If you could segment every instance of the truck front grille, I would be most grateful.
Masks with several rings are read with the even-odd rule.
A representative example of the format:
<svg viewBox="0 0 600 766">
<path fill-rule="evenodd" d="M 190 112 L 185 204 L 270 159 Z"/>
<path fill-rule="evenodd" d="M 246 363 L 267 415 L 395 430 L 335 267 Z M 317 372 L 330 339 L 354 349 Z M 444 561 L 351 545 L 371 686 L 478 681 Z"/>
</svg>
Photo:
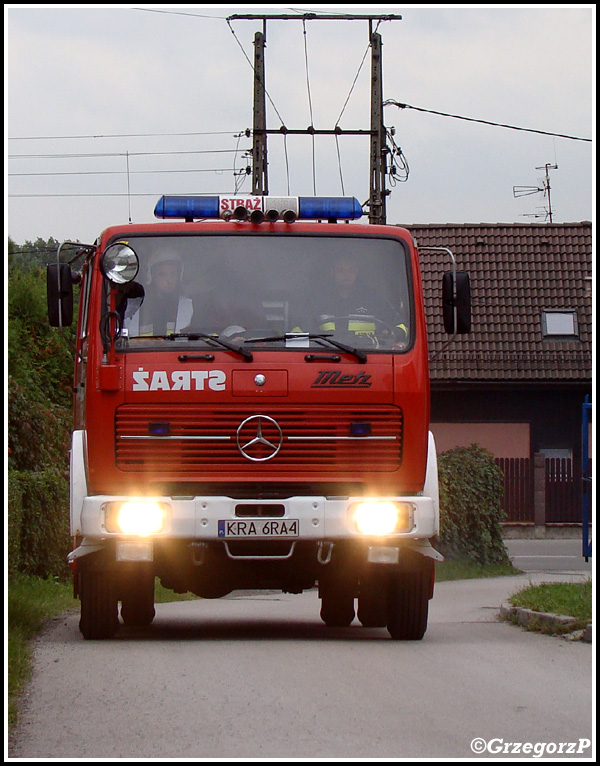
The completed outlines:
<svg viewBox="0 0 600 766">
<path fill-rule="evenodd" d="M 149 471 L 161 474 L 186 473 L 234 474 L 256 466 L 266 475 L 297 471 L 340 472 L 352 478 L 355 472 L 389 472 L 399 469 L 402 457 L 402 411 L 394 406 L 337 407 L 333 406 L 267 406 L 253 411 L 245 407 L 179 405 L 166 408 L 162 405 L 122 405 L 116 411 L 116 464 L 122 471 Z"/>
</svg>

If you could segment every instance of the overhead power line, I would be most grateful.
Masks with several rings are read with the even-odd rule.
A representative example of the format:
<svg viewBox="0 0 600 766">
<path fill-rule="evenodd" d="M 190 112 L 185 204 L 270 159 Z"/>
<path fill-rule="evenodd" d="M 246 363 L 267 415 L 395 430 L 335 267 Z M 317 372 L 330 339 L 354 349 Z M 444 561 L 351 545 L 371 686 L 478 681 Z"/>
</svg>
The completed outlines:
<svg viewBox="0 0 600 766">
<path fill-rule="evenodd" d="M 52 154 L 30 154 L 8 155 L 8 159 L 59 159 L 78 158 L 119 157 L 172 155 L 189 154 L 197 154 L 234 153 L 239 152 L 239 148 L 229 150 L 199 150 L 177 151 L 151 152 L 125 152 L 103 153 L 74 153 Z"/>
<path fill-rule="evenodd" d="M 146 12 L 160 13 L 164 14 L 173 15 L 178 15 L 192 17 L 225 20 L 225 17 L 221 16 L 202 14 L 181 12 L 179 11 L 169 11 L 156 9 L 146 8 L 132 8 L 131 10 Z"/>
<path fill-rule="evenodd" d="M 232 170 L 232 168 L 211 168 L 207 169 L 170 169 L 152 170 L 92 171 L 76 171 L 52 172 L 6 173 L 10 177 L 27 177 L 50 176 L 103 175 L 129 175 L 163 173 L 171 174 L 182 173 L 226 173 Z"/>
<path fill-rule="evenodd" d="M 86 197 L 151 197 L 160 198 L 164 193 L 164 191 L 152 193 L 132 193 L 128 192 L 116 193 L 54 193 L 46 194 L 42 193 L 36 194 L 8 194 L 8 198 L 46 198 L 75 197 L 79 198 Z M 191 196 L 197 192 L 190 193 L 174 192 L 173 194 L 184 196 Z M 214 192 L 215 196 L 223 192 Z"/>
<path fill-rule="evenodd" d="M 175 137 L 196 136 L 219 135 L 232 135 L 235 137 L 239 131 L 207 131 L 203 132 L 157 133 L 144 133 L 110 134 L 78 135 L 52 136 L 26 136 L 8 137 L 8 140 L 57 140 L 115 138 L 159 137 Z M 250 134 L 249 129 L 246 129 L 247 138 Z"/>
<path fill-rule="evenodd" d="M 389 98 L 382 106 L 394 105 L 402 109 L 411 109 L 417 111 L 468 121 L 515 130 L 562 138 L 579 141 L 591 142 L 592 139 L 545 131 L 521 127 L 479 119 L 472 118 L 414 106 L 398 102 Z"/>
</svg>

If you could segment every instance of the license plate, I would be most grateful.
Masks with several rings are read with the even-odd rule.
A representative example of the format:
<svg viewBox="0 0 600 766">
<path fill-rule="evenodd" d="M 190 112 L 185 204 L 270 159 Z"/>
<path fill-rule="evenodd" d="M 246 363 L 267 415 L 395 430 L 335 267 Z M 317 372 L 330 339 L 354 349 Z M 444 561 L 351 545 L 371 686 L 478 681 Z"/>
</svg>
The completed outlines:
<svg viewBox="0 0 600 766">
<path fill-rule="evenodd" d="M 292 519 L 276 520 L 219 520 L 218 525 L 218 537 L 223 538 L 296 538 L 299 534 L 299 520 Z"/>
</svg>

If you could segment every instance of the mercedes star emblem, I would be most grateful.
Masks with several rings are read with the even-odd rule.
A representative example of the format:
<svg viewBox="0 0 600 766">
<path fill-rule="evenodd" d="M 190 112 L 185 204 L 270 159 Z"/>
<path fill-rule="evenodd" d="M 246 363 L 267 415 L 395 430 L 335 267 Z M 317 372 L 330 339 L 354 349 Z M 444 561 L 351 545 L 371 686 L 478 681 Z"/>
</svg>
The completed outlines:
<svg viewBox="0 0 600 766">
<path fill-rule="evenodd" d="M 243 456 L 254 462 L 263 462 L 274 458 L 278 453 L 282 445 L 283 437 L 281 427 L 273 418 L 263 415 L 254 415 L 244 419 L 237 430 L 236 438 L 238 448 Z"/>
</svg>

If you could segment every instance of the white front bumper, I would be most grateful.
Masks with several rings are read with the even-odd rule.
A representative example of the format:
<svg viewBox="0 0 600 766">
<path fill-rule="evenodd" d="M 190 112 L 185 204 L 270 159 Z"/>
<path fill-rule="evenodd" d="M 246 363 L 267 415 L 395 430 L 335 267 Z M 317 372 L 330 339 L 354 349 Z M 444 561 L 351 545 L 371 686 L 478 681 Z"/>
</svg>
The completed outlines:
<svg viewBox="0 0 600 766">
<path fill-rule="evenodd" d="M 263 523 L 272 518 L 282 520 L 298 520 L 298 540 L 334 540 L 366 539 L 356 529 L 350 509 L 353 504 L 365 499 L 361 497 L 339 498 L 328 498 L 321 496 L 297 496 L 280 500 L 233 499 L 228 497 L 198 496 L 184 498 L 156 497 L 151 499 L 167 504 L 170 509 L 163 531 L 151 537 L 161 539 L 187 539 L 203 541 L 217 541 L 223 539 L 222 528 L 219 533 L 219 522 L 238 521 L 243 518 L 236 514 L 236 506 L 246 504 L 277 505 L 277 512 L 271 517 L 267 515 L 252 519 L 257 523 Z M 386 498 L 411 505 L 413 524 L 411 530 L 384 536 L 386 540 L 413 540 L 428 539 L 438 534 L 439 523 L 436 504 L 431 497 L 416 496 Z M 129 500 L 128 496 L 112 496 L 100 495 L 83 497 L 80 533 L 88 539 L 98 539 L 123 538 L 122 534 L 109 532 L 106 527 L 106 503 Z"/>
</svg>

